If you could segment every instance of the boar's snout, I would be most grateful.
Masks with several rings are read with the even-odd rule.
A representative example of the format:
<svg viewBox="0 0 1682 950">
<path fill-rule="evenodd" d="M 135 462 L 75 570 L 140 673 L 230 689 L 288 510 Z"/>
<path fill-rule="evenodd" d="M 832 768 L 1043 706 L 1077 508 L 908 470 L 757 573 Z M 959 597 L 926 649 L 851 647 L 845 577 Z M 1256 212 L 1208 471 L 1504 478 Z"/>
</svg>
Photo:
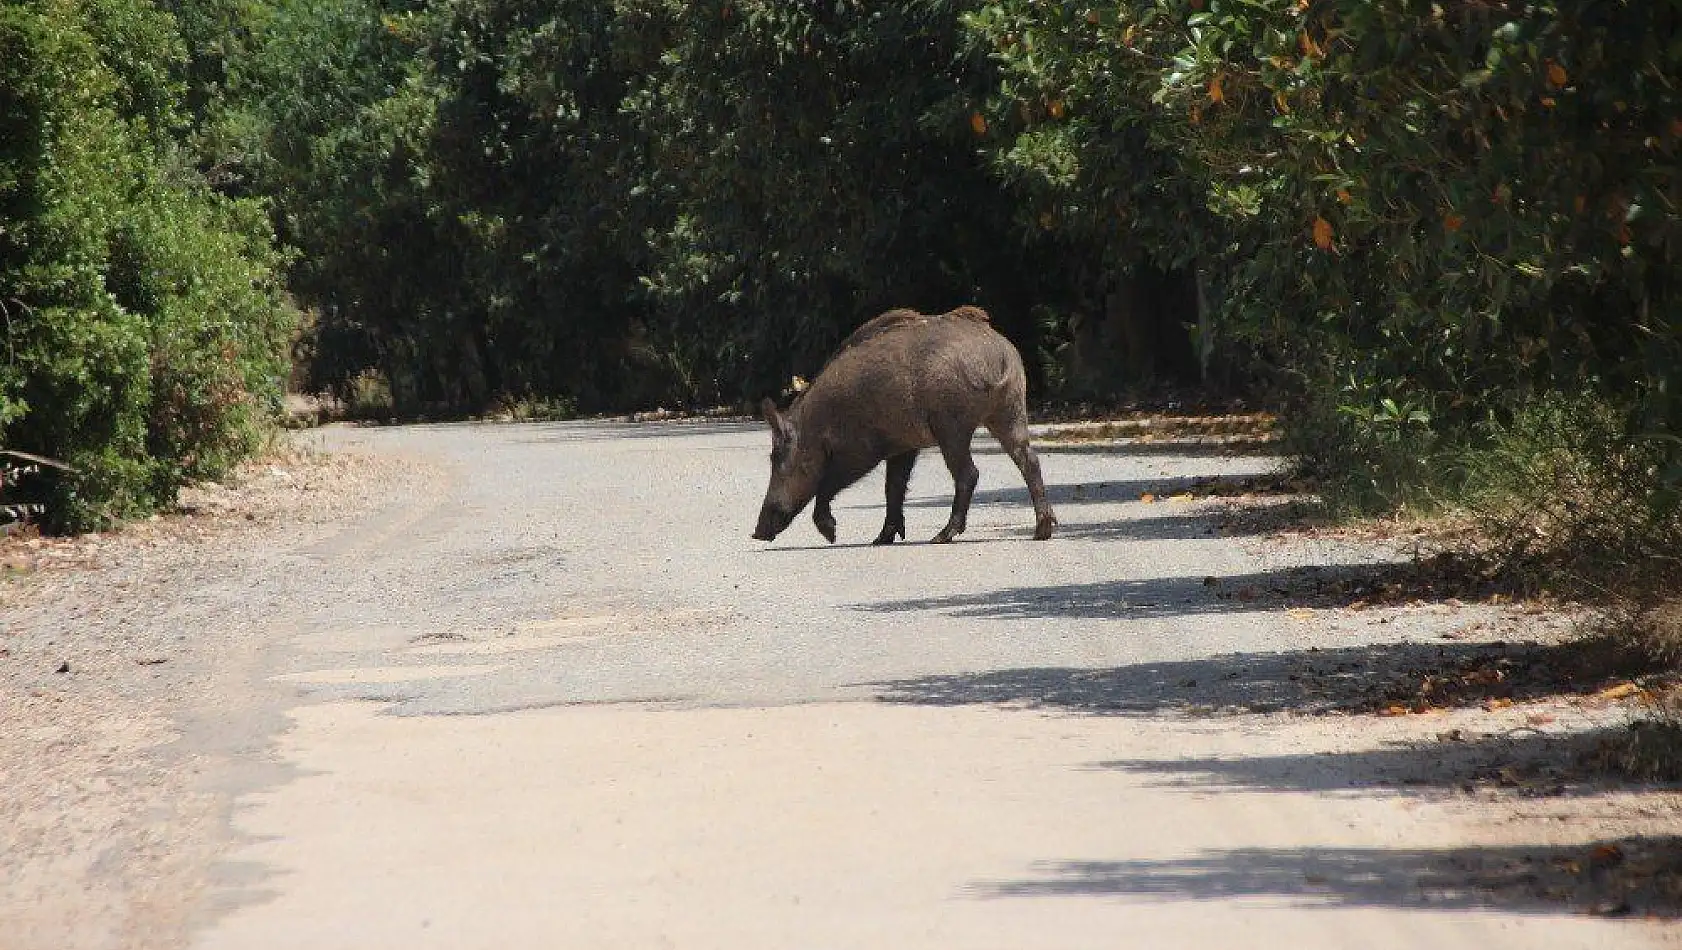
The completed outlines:
<svg viewBox="0 0 1682 950">
<path fill-rule="evenodd" d="M 773 541 L 793 520 L 796 513 L 781 509 L 768 502 L 763 506 L 755 529 L 752 536 L 756 541 Z"/>
</svg>

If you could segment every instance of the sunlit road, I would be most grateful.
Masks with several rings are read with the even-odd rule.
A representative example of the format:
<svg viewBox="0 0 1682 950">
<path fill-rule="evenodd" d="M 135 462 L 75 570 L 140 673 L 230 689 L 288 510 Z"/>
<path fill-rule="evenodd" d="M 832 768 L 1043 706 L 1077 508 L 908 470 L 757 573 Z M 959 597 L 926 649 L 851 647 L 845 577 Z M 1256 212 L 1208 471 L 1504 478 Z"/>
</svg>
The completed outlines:
<svg viewBox="0 0 1682 950">
<path fill-rule="evenodd" d="M 1203 454 L 1041 447 L 1062 531 L 1047 544 L 1029 541 L 1034 520 L 1016 470 L 980 438 L 982 479 L 968 534 L 951 546 L 920 544 L 944 523 L 951 484 L 934 452 L 916 470 L 908 512 L 909 544 L 869 547 L 881 521 L 880 473 L 838 499 L 841 544 L 825 545 L 805 518 L 770 546 L 748 538 L 766 478 L 768 439 L 755 424 L 577 424 L 334 430 L 335 448 L 423 456 L 449 475 L 290 559 L 308 595 L 289 607 L 264 681 L 288 698 L 273 746 L 232 761 L 233 831 L 194 944 L 207 950 L 262 948 L 1052 948 L 1073 947 L 1512 948 L 1641 946 L 1645 930 L 1459 886 L 1468 853 L 1484 839 L 1475 813 L 1423 790 L 1380 783 L 1374 768 L 1383 737 L 1351 719 L 1293 715 L 1309 702 L 1280 664 L 1314 647 L 1346 650 L 1440 633 L 1431 617 L 1380 624 L 1346 612 L 1263 610 L 1230 593 L 1295 564 L 1347 561 L 1360 553 L 1222 534 L 1197 504 L 1170 500 L 1188 477 L 1261 471 L 1268 461 Z"/>
</svg>

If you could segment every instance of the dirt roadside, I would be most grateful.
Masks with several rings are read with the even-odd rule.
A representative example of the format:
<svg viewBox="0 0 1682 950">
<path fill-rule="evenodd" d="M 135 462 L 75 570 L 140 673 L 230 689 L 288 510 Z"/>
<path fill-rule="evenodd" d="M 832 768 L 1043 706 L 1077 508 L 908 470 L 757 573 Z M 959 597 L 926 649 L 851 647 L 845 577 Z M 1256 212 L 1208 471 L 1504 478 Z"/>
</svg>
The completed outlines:
<svg viewBox="0 0 1682 950">
<path fill-rule="evenodd" d="M 418 491 L 438 473 L 403 459 L 313 452 L 307 435 L 293 439 L 292 448 L 245 466 L 227 483 L 184 491 L 179 511 L 108 533 L 72 539 L 7 539 L 0 543 L 0 714 L 8 738 L 0 746 L 0 933 L 5 950 L 104 948 L 144 950 L 182 946 L 211 861 L 225 842 L 227 798 L 217 786 L 218 759 L 232 747 L 263 743 L 272 729 L 272 700 L 251 675 L 261 651 L 275 647 L 278 618 L 270 611 L 299 579 L 295 553 L 376 508 L 395 494 Z"/>
</svg>

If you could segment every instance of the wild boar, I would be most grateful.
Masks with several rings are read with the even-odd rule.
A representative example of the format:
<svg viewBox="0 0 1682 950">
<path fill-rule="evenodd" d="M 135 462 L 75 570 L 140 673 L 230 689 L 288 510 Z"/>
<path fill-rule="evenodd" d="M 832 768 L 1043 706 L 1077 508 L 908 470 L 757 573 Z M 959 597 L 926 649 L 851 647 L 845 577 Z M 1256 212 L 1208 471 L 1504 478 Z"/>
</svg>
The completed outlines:
<svg viewBox="0 0 1682 950">
<path fill-rule="evenodd" d="M 949 520 L 931 542 L 948 543 L 965 530 L 968 511 L 979 476 L 969 448 L 978 425 L 986 426 L 1022 472 L 1036 513 L 1035 540 L 1050 539 L 1057 521 L 1047 499 L 1039 461 L 1029 442 L 1024 365 L 1016 348 L 992 328 L 986 312 L 968 305 L 943 314 L 927 315 L 906 309 L 889 311 L 863 325 L 844 341 L 818 377 L 784 414 L 768 397 L 761 410 L 772 431 L 772 473 L 753 538 L 768 542 L 780 534 L 815 496 L 813 522 L 831 544 L 837 539 L 831 501 L 886 459 L 886 518 L 874 544 L 887 544 L 905 536 L 903 501 L 919 450 L 938 445 L 956 488 Z"/>
</svg>

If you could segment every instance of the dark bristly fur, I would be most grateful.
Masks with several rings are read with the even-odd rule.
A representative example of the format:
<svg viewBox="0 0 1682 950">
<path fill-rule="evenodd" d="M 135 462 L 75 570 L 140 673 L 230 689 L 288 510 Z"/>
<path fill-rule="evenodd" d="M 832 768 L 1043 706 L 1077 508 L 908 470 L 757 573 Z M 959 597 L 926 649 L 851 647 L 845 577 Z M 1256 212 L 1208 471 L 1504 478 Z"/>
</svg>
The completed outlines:
<svg viewBox="0 0 1682 950">
<path fill-rule="evenodd" d="M 1017 465 L 1027 483 L 1036 515 L 1036 539 L 1049 539 L 1057 522 L 1046 498 L 1038 459 L 1029 443 L 1023 366 L 1017 350 L 992 328 L 986 312 L 968 305 L 944 314 L 928 315 L 905 309 L 891 310 L 865 323 L 843 342 L 822 372 L 785 415 L 768 398 L 762 408 L 773 434 L 772 474 L 754 538 L 773 540 L 814 497 L 814 524 L 833 543 L 836 525 L 830 505 L 835 495 L 887 460 L 887 516 L 875 543 L 884 544 L 905 536 L 903 501 L 911 471 L 919 450 L 938 445 L 956 486 L 950 521 L 932 541 L 946 543 L 965 530 L 968 509 L 979 475 L 969 451 L 975 428 L 985 425 Z"/>
<path fill-rule="evenodd" d="M 890 331 L 928 324 L 934 321 L 963 319 L 973 321 L 984 326 L 990 326 L 990 318 L 986 312 L 977 307 L 966 305 L 944 314 L 934 315 L 925 315 L 911 309 L 897 309 L 888 311 L 868 321 L 858 328 L 843 341 L 831 357 L 830 362 L 843 351 L 878 337 Z"/>
</svg>

